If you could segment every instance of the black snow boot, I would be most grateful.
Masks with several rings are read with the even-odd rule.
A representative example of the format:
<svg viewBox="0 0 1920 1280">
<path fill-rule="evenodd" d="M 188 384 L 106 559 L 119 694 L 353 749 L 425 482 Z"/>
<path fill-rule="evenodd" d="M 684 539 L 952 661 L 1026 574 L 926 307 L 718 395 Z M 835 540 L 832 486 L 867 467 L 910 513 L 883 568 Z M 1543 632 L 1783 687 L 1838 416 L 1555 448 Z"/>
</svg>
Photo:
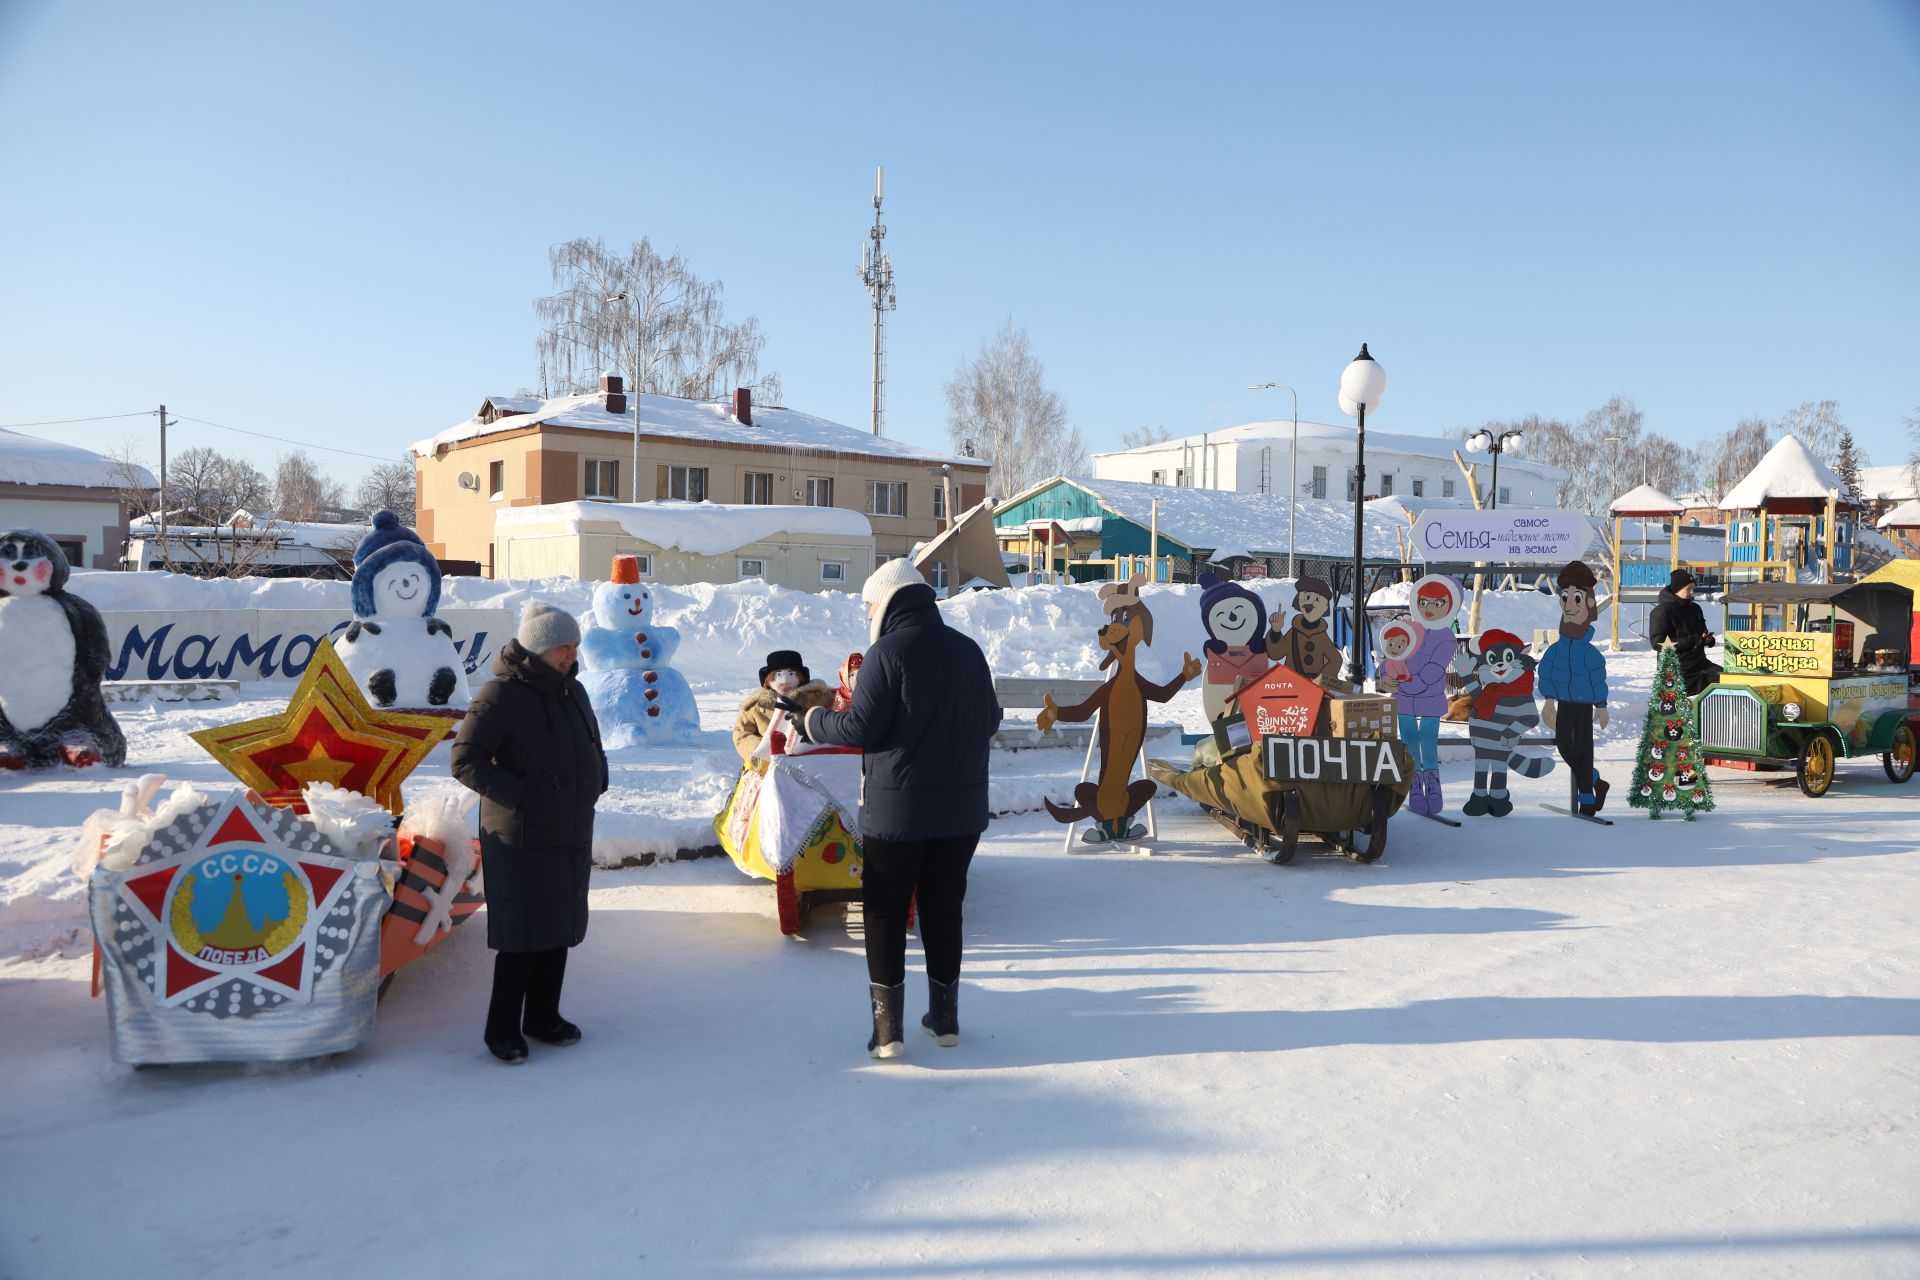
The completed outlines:
<svg viewBox="0 0 1920 1280">
<path fill-rule="evenodd" d="M 567 948 L 557 948 L 532 956 L 521 1030 L 525 1035 L 548 1045 L 563 1046 L 576 1044 L 582 1039 L 579 1027 L 561 1016 L 558 1007 L 566 970 Z"/>
<path fill-rule="evenodd" d="M 929 978 L 929 1012 L 923 1016 L 921 1026 L 942 1047 L 956 1046 L 960 1037 L 957 1016 L 957 982 L 943 983 Z"/>
<path fill-rule="evenodd" d="M 904 1045 L 902 1035 L 902 1011 L 905 982 L 891 986 L 870 982 L 873 1025 L 873 1033 L 868 1046 L 869 1054 L 876 1059 L 888 1059 L 904 1055 Z"/>
</svg>

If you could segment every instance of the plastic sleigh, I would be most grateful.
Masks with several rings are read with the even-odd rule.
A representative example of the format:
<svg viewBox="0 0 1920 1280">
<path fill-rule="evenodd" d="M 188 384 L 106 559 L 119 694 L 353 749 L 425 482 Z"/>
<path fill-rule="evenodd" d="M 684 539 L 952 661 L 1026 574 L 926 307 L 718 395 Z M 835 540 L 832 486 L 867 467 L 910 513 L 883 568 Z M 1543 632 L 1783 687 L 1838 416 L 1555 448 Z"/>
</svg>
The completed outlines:
<svg viewBox="0 0 1920 1280">
<path fill-rule="evenodd" d="M 744 769 L 723 812 L 715 819 L 715 830 L 722 848 L 742 872 L 774 883 L 780 931 L 789 938 L 801 932 L 809 909 L 822 903 L 856 901 L 860 898 L 864 865 L 857 829 L 860 752 L 848 748 L 817 747 L 790 753 L 781 718 L 768 731 L 764 774 L 751 767 Z"/>
</svg>

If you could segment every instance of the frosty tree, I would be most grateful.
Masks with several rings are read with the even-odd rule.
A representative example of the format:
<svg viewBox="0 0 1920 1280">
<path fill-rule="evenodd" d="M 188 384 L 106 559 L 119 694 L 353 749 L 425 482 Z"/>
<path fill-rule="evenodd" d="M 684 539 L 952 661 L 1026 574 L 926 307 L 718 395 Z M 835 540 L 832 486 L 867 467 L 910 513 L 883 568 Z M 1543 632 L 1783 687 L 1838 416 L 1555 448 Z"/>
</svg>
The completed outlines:
<svg viewBox="0 0 1920 1280">
<path fill-rule="evenodd" d="M 725 393 L 732 385 L 750 386 L 766 403 L 778 402 L 780 375 L 758 368 L 765 337 L 755 317 L 728 323 L 722 302 L 723 284 L 699 278 L 679 252 L 663 257 L 644 236 L 623 254 L 610 250 L 602 239 L 577 238 L 552 247 L 549 254 L 554 294 L 536 300 L 535 309 L 542 326 L 536 345 L 543 396 L 592 391 L 602 373 L 625 373 L 629 391 L 708 399 Z"/>
<path fill-rule="evenodd" d="M 1691 707 L 1686 695 L 1676 650 L 1670 642 L 1662 647 L 1631 783 L 1630 804 L 1657 819 L 1663 811 L 1678 810 L 1690 822 L 1697 813 L 1713 810 L 1714 806 Z"/>
<path fill-rule="evenodd" d="M 273 485 L 275 516 L 282 521 L 301 522 L 315 521 L 324 514 L 335 511 L 344 503 L 344 492 L 339 482 L 325 475 L 311 457 L 300 449 L 277 459 Z"/>
<path fill-rule="evenodd" d="M 399 517 L 402 525 L 412 527 L 416 521 L 416 470 L 409 458 L 396 461 L 375 464 L 361 481 L 357 490 L 356 499 L 362 509 L 372 513 L 384 509 L 393 510 Z"/>
<path fill-rule="evenodd" d="M 945 389 L 949 410 L 948 431 L 955 449 L 991 460 L 990 494 L 1002 497 L 1016 493 L 1041 478 L 1083 470 L 1088 457 L 1083 439 L 1069 423 L 1065 401 L 1047 386 L 1043 367 L 1033 352 L 1028 334 L 1009 317 L 1001 329 L 970 358 L 962 361 Z"/>
</svg>

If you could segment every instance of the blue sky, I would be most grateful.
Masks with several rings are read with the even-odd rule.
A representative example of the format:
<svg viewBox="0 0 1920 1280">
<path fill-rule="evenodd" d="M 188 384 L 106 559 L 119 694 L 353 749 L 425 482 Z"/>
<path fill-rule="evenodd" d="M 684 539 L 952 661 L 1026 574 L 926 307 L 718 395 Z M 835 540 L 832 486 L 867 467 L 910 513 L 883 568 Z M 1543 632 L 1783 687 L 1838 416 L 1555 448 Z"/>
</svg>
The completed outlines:
<svg viewBox="0 0 1920 1280">
<path fill-rule="evenodd" d="M 1007 315 L 1026 327 L 1053 383 L 1095 449 L 1140 425 L 1195 431 L 1287 412 L 1287 396 L 1243 389 L 1268 379 L 1298 386 L 1302 417 L 1338 422 L 1337 377 L 1364 339 L 1390 373 L 1380 428 L 1425 433 L 1531 412 L 1574 417 L 1617 393 L 1635 398 L 1653 428 L 1685 441 L 1829 396 L 1876 463 L 1904 460 L 1903 418 L 1920 409 L 1920 12 L 1913 0 L 1648 5 L 817 5 L 7 3 L 0 10 L 0 424 L 123 412 L 162 402 L 191 417 L 386 457 L 535 378 L 533 297 L 548 291 L 547 246 L 579 234 L 677 247 L 765 327 L 789 405 L 859 426 L 867 416 L 869 311 L 854 271 L 877 161 L 888 165 L 888 224 L 901 301 L 890 331 L 890 435 L 944 444 L 944 380 Z M 284 446 L 187 423 L 173 437 L 270 460 Z M 133 419 L 35 430 L 101 448 L 152 426 Z M 325 454 L 349 481 L 365 460 Z"/>
</svg>

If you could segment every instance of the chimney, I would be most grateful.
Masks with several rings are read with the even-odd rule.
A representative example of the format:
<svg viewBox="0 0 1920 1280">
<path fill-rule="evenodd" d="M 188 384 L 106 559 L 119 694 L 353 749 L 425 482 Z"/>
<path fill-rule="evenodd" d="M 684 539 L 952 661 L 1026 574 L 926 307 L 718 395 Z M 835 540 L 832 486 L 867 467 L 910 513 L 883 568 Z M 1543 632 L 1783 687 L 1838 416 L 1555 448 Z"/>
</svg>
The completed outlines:
<svg viewBox="0 0 1920 1280">
<path fill-rule="evenodd" d="M 749 388 L 739 387 L 733 391 L 733 416 L 741 425 L 752 426 L 751 399 L 751 393 Z"/>
<path fill-rule="evenodd" d="M 628 410 L 627 398 L 623 390 L 623 377 L 617 374 L 603 374 L 600 381 L 600 389 L 605 398 L 605 408 L 608 413 L 624 415 Z"/>
</svg>

